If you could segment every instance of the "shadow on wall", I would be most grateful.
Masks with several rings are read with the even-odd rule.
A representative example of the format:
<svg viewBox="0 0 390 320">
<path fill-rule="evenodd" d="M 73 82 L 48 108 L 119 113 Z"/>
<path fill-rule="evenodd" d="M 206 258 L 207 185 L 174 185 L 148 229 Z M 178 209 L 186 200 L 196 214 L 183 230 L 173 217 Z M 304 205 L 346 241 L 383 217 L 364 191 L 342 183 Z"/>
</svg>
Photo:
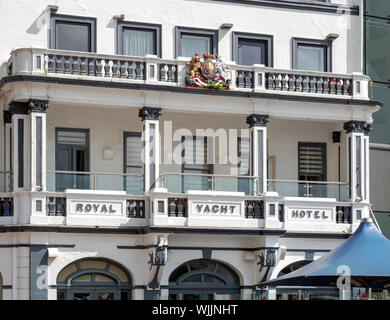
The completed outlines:
<svg viewBox="0 0 390 320">
<path fill-rule="evenodd" d="M 46 21 L 46 19 L 48 16 L 46 14 L 46 9 L 42 11 L 42 12 L 34 21 L 27 30 L 26 32 L 29 34 L 31 34 L 35 35 L 39 33 L 48 21 Z"/>
</svg>

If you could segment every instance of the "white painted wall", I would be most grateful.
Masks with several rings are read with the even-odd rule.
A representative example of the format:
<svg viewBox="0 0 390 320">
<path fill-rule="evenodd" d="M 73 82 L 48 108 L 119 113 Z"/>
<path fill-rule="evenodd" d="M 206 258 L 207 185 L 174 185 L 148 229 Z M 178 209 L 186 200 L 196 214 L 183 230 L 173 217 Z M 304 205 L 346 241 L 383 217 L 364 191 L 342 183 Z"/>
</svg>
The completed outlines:
<svg viewBox="0 0 390 320">
<path fill-rule="evenodd" d="M 138 109 L 130 107 L 126 109 L 97 108 L 93 106 L 89 107 L 81 105 L 77 106 L 51 103 L 47 113 L 47 170 L 55 170 L 55 128 L 77 128 L 90 130 L 90 171 L 98 172 L 119 173 L 123 172 L 123 132 L 141 132 L 141 120 L 138 116 Z M 342 124 L 316 121 L 302 121 L 286 120 L 271 118 L 268 127 L 268 148 L 270 156 L 276 156 L 276 179 L 285 179 L 296 180 L 298 176 L 298 142 L 322 142 L 327 143 L 327 181 L 338 181 L 338 170 L 337 145 L 332 142 L 332 131 L 343 131 Z M 173 135 L 178 129 L 187 129 L 194 135 L 197 129 L 211 129 L 215 132 L 222 128 L 228 133 L 229 129 L 238 130 L 238 134 L 241 135 L 241 129 L 248 129 L 246 122 L 246 116 L 240 115 L 224 115 L 209 113 L 191 113 L 175 112 L 163 110 L 163 114 L 160 120 L 161 150 L 161 164 L 160 173 L 181 172 L 181 166 L 177 164 L 165 164 L 163 159 L 167 157 L 167 145 L 164 139 L 164 129 L 170 121 Z M 215 159 L 214 174 L 235 175 L 234 170 L 237 166 L 228 160 L 226 164 L 220 164 L 220 143 L 217 137 L 215 147 Z M 114 151 L 113 160 L 103 160 L 103 151 L 106 147 Z M 342 181 L 346 180 L 346 167 L 345 158 L 341 158 Z M 344 155 L 346 151 L 343 142 L 340 154 Z M 176 148 L 180 142 L 173 142 L 172 149 Z M 345 137 L 343 133 L 341 141 L 345 142 Z"/>
<path fill-rule="evenodd" d="M 48 47 L 49 43 L 48 31 L 50 27 L 44 11 L 48 4 L 59 6 L 58 14 L 78 15 L 97 18 L 97 53 L 116 54 L 116 26 L 112 19 L 114 15 L 124 14 L 127 21 L 153 23 L 162 25 L 162 58 L 175 58 L 174 26 L 181 26 L 217 29 L 223 23 L 233 23 L 233 28 L 227 31 L 219 31 L 219 52 L 226 61 L 231 60 L 232 44 L 232 31 L 274 35 L 274 64 L 276 68 L 291 68 L 292 37 L 323 39 L 330 33 L 335 33 L 341 36 L 334 42 L 333 51 L 333 72 L 342 73 L 361 72 L 361 32 L 359 16 L 341 15 L 329 13 L 243 5 L 221 2 L 193 0 L 134 0 L 130 1 L 112 0 L 100 0 L 98 6 L 94 0 L 37 0 L 33 1 L 23 0 L 1 1 L 0 6 L 0 28 L 2 32 L 2 40 L 0 46 L 0 61 L 8 59 L 9 54 L 13 48 L 22 47 Z M 352 3 L 359 4 L 361 0 L 337 0 L 337 3 Z"/>
</svg>

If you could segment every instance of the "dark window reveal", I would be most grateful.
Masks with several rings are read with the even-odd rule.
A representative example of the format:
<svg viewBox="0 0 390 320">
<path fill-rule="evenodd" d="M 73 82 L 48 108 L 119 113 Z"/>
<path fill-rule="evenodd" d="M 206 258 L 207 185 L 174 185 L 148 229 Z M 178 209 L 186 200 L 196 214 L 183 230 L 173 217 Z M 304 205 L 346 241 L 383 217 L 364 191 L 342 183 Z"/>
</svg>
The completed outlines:
<svg viewBox="0 0 390 320">
<path fill-rule="evenodd" d="M 51 19 L 51 48 L 55 49 L 88 52 L 96 52 L 96 19 L 90 18 L 57 15 L 53 15 Z"/>
</svg>

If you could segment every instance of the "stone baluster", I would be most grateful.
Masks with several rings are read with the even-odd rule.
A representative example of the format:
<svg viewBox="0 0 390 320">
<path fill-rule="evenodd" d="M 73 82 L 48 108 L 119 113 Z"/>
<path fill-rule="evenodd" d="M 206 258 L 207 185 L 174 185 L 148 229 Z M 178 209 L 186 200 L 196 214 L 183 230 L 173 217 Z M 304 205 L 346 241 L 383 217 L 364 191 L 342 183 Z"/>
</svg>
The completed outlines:
<svg viewBox="0 0 390 320">
<path fill-rule="evenodd" d="M 61 56 L 56 56 L 55 62 L 56 64 L 56 73 L 64 73 L 64 63 L 63 59 L 65 59 Z"/>
<path fill-rule="evenodd" d="M 80 74 L 83 75 L 87 75 L 88 73 L 87 69 L 88 69 L 87 63 L 87 59 L 88 58 L 84 57 L 79 58 L 81 59 L 80 68 Z"/>
<path fill-rule="evenodd" d="M 135 72 L 136 66 L 134 62 L 129 62 L 128 69 L 128 78 L 131 79 L 135 79 Z"/>
<path fill-rule="evenodd" d="M 102 70 L 103 72 L 102 59 L 98 58 L 96 60 L 96 74 L 98 77 L 102 77 L 103 75 Z"/>
<path fill-rule="evenodd" d="M 329 93 L 333 95 L 334 93 L 335 95 L 336 81 L 335 83 L 336 79 L 332 78 L 330 80 L 330 91 Z"/>
<path fill-rule="evenodd" d="M 288 77 L 289 78 L 288 81 L 288 91 L 295 91 L 295 75 L 291 74 L 289 74 Z"/>
<path fill-rule="evenodd" d="M 245 88 L 252 88 L 253 86 L 252 76 L 252 72 L 250 71 L 246 71 L 245 74 L 245 80 L 244 78 L 245 84 Z"/>
<path fill-rule="evenodd" d="M 309 92 L 309 87 L 310 77 L 308 76 L 303 76 L 302 89 L 303 92 Z"/>
<path fill-rule="evenodd" d="M 341 95 L 341 80 L 342 79 L 338 78 L 336 80 L 336 86 L 335 90 L 337 95 Z"/>
<path fill-rule="evenodd" d="M 127 78 L 128 76 L 128 62 L 126 61 L 120 61 L 120 72 L 121 78 Z"/>
<path fill-rule="evenodd" d="M 309 91 L 311 93 L 315 93 L 316 91 L 316 77 L 312 76 L 310 76 L 310 80 Z"/>
<path fill-rule="evenodd" d="M 324 83 L 323 78 L 324 77 L 317 77 L 316 80 L 317 80 L 316 83 L 316 93 L 323 93 L 324 88 L 323 90 Z"/>
<path fill-rule="evenodd" d="M 273 73 L 270 72 L 266 74 L 266 88 L 272 90 L 274 89 L 274 77 Z"/>
<path fill-rule="evenodd" d="M 296 78 L 296 86 L 295 90 L 296 92 L 300 92 L 302 91 L 302 87 L 303 79 L 301 75 L 297 75 Z"/>
<path fill-rule="evenodd" d="M 236 86 L 239 88 L 244 88 L 245 86 L 245 75 L 243 71 L 237 70 L 236 82 Z"/>
<path fill-rule="evenodd" d="M 48 69 L 47 67 L 48 73 L 54 73 L 55 71 L 55 56 L 50 54 L 49 56 L 48 54 Z"/>
<path fill-rule="evenodd" d="M 95 59 L 93 58 L 88 58 L 88 75 L 91 76 L 96 76 L 96 74 Z"/>
<path fill-rule="evenodd" d="M 277 73 L 275 75 L 275 85 L 274 90 L 281 90 L 281 86 L 280 75 L 281 74 Z"/>
<path fill-rule="evenodd" d="M 104 59 L 105 64 L 104 67 L 104 77 L 110 77 L 111 66 L 110 65 L 110 60 L 108 59 Z"/>
<path fill-rule="evenodd" d="M 114 78 L 118 78 L 119 67 L 118 63 L 119 64 L 118 60 L 113 60 L 112 69 L 112 77 Z"/>
<path fill-rule="evenodd" d="M 68 74 L 72 74 L 73 71 L 72 66 L 72 60 L 70 56 L 65 56 L 64 59 L 64 68 L 65 72 L 63 73 Z"/>
<path fill-rule="evenodd" d="M 75 74 L 79 75 L 80 73 L 80 58 L 78 57 L 73 57 L 72 62 L 73 74 Z"/>
<path fill-rule="evenodd" d="M 287 91 L 287 75 L 285 74 L 281 74 L 281 90 L 283 91 Z"/>
</svg>

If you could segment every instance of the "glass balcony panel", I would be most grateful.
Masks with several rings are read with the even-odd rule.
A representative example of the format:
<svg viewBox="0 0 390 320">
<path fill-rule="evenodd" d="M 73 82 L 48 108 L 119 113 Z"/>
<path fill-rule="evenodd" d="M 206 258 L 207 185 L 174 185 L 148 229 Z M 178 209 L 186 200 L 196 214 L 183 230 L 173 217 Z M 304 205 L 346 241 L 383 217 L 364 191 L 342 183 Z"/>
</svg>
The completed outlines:
<svg viewBox="0 0 390 320">
<path fill-rule="evenodd" d="M 0 172 L 0 192 L 4 192 L 2 193 L 8 192 L 12 192 L 13 190 L 13 184 L 12 173 L 8 172 Z"/>
<path fill-rule="evenodd" d="M 73 174 L 56 172 L 58 173 L 47 173 L 47 191 L 52 192 L 62 192 L 66 189 L 100 190 L 117 191 L 126 191 L 127 194 L 134 194 L 138 195 L 143 194 L 143 177 L 139 176 L 130 176 L 102 174 Z"/>
<path fill-rule="evenodd" d="M 348 201 L 349 193 L 349 189 L 347 185 L 341 184 L 332 184 L 324 182 L 323 184 L 306 183 L 292 182 L 284 182 L 268 181 L 268 191 L 273 191 L 279 193 L 279 195 L 286 197 L 303 197 L 330 198 L 334 198 L 338 201 L 342 201 L 343 202 Z"/>
</svg>

